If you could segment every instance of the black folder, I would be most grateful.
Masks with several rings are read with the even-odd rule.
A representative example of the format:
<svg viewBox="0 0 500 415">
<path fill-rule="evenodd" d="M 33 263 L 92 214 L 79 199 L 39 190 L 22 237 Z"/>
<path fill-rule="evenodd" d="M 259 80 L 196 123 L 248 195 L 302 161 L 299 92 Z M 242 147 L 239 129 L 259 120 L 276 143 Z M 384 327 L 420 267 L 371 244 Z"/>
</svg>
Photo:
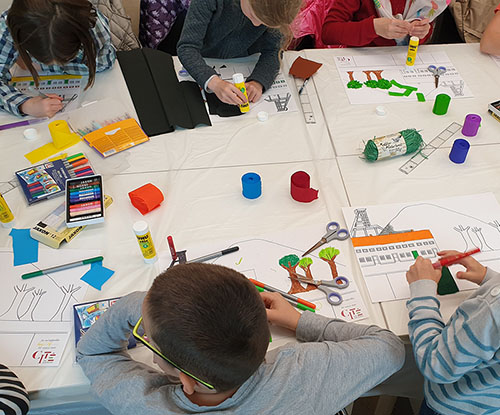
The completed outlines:
<svg viewBox="0 0 500 415">
<path fill-rule="evenodd" d="M 191 129 L 201 124 L 211 125 L 209 117 L 198 85 L 191 81 L 178 81 L 171 55 L 164 52 L 147 48 L 116 52 L 118 60 L 142 128 L 149 137 L 174 131 L 176 126 Z"/>
</svg>

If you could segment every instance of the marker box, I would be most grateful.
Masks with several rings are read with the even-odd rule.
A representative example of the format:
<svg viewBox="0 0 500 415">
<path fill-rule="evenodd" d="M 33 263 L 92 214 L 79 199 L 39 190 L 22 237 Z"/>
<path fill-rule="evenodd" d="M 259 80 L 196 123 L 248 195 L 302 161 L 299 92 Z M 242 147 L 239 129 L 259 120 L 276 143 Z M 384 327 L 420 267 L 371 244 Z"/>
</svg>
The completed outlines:
<svg viewBox="0 0 500 415">
<path fill-rule="evenodd" d="M 104 198 L 102 182 L 102 176 L 97 175 L 71 179 L 66 181 L 66 224 L 68 228 L 99 223 L 104 221 Z"/>
<path fill-rule="evenodd" d="M 488 112 L 498 121 L 500 121 L 500 100 L 490 103 L 488 106 Z"/>
</svg>

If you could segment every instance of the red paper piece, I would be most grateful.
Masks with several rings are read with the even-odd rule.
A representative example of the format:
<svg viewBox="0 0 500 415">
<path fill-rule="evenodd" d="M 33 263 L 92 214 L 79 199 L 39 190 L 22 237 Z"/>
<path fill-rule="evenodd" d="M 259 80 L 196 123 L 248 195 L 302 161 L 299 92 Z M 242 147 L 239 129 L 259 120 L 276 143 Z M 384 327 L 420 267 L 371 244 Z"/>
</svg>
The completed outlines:
<svg viewBox="0 0 500 415">
<path fill-rule="evenodd" d="M 132 205 L 139 210 L 142 216 L 158 207 L 164 199 L 164 197 L 162 193 L 157 187 L 150 183 L 148 183 L 132 191 L 128 194 L 130 198 Z"/>
<path fill-rule="evenodd" d="M 312 201 L 318 198 L 318 191 L 310 187 L 310 176 L 306 172 L 302 171 L 298 171 L 291 176 L 291 195 L 294 200 L 301 202 L 307 203 Z"/>
<path fill-rule="evenodd" d="M 318 71 L 322 64 L 300 57 L 298 57 L 294 62 L 290 68 L 289 73 L 291 75 L 299 78 L 306 79 L 310 77 Z"/>
</svg>

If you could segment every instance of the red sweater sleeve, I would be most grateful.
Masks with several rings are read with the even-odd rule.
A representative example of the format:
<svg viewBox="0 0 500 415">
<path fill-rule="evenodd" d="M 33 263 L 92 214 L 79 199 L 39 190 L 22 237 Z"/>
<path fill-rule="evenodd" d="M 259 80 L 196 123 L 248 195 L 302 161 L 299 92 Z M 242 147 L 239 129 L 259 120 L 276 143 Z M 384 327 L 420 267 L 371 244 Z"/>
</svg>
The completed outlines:
<svg viewBox="0 0 500 415">
<path fill-rule="evenodd" d="M 324 44 L 341 45 L 356 47 L 367 46 L 378 37 L 374 28 L 373 21 L 375 17 L 375 13 L 371 14 L 369 10 L 363 10 L 365 6 L 363 0 L 336 0 L 326 17 L 322 31 L 322 40 Z"/>
</svg>

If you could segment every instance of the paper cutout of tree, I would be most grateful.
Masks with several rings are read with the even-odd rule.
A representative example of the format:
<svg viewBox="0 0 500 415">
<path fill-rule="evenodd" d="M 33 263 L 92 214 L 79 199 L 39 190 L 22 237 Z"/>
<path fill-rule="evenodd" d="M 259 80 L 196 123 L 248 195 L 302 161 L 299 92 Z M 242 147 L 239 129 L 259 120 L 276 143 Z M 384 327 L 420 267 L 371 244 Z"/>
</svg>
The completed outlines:
<svg viewBox="0 0 500 415">
<path fill-rule="evenodd" d="M 328 247 L 323 249 L 319 252 L 319 257 L 323 260 L 327 262 L 330 267 L 332 278 L 335 279 L 338 275 L 337 268 L 335 262 L 335 260 L 336 256 L 341 252 L 337 249 L 332 247 Z"/>
<path fill-rule="evenodd" d="M 441 277 L 438 284 L 437 291 L 438 295 L 444 295 L 451 294 L 455 293 L 459 291 L 458 287 L 449 270 L 447 266 L 442 267 L 442 272 Z"/>
<path fill-rule="evenodd" d="M 313 278 L 312 273 L 310 267 L 313 263 L 313 262 L 312 258 L 306 257 L 300 260 L 298 265 L 301 268 L 305 271 L 305 277 L 308 279 L 313 280 Z M 306 289 L 306 291 L 311 291 L 318 288 L 315 285 L 311 284 L 307 284 Z"/>
<path fill-rule="evenodd" d="M 300 283 L 295 275 L 294 275 L 296 268 L 299 264 L 299 258 L 296 254 L 292 254 L 282 257 L 279 261 L 279 265 L 288 271 L 291 281 L 291 287 L 288 293 L 290 294 L 294 294 L 307 291 Z"/>
</svg>

